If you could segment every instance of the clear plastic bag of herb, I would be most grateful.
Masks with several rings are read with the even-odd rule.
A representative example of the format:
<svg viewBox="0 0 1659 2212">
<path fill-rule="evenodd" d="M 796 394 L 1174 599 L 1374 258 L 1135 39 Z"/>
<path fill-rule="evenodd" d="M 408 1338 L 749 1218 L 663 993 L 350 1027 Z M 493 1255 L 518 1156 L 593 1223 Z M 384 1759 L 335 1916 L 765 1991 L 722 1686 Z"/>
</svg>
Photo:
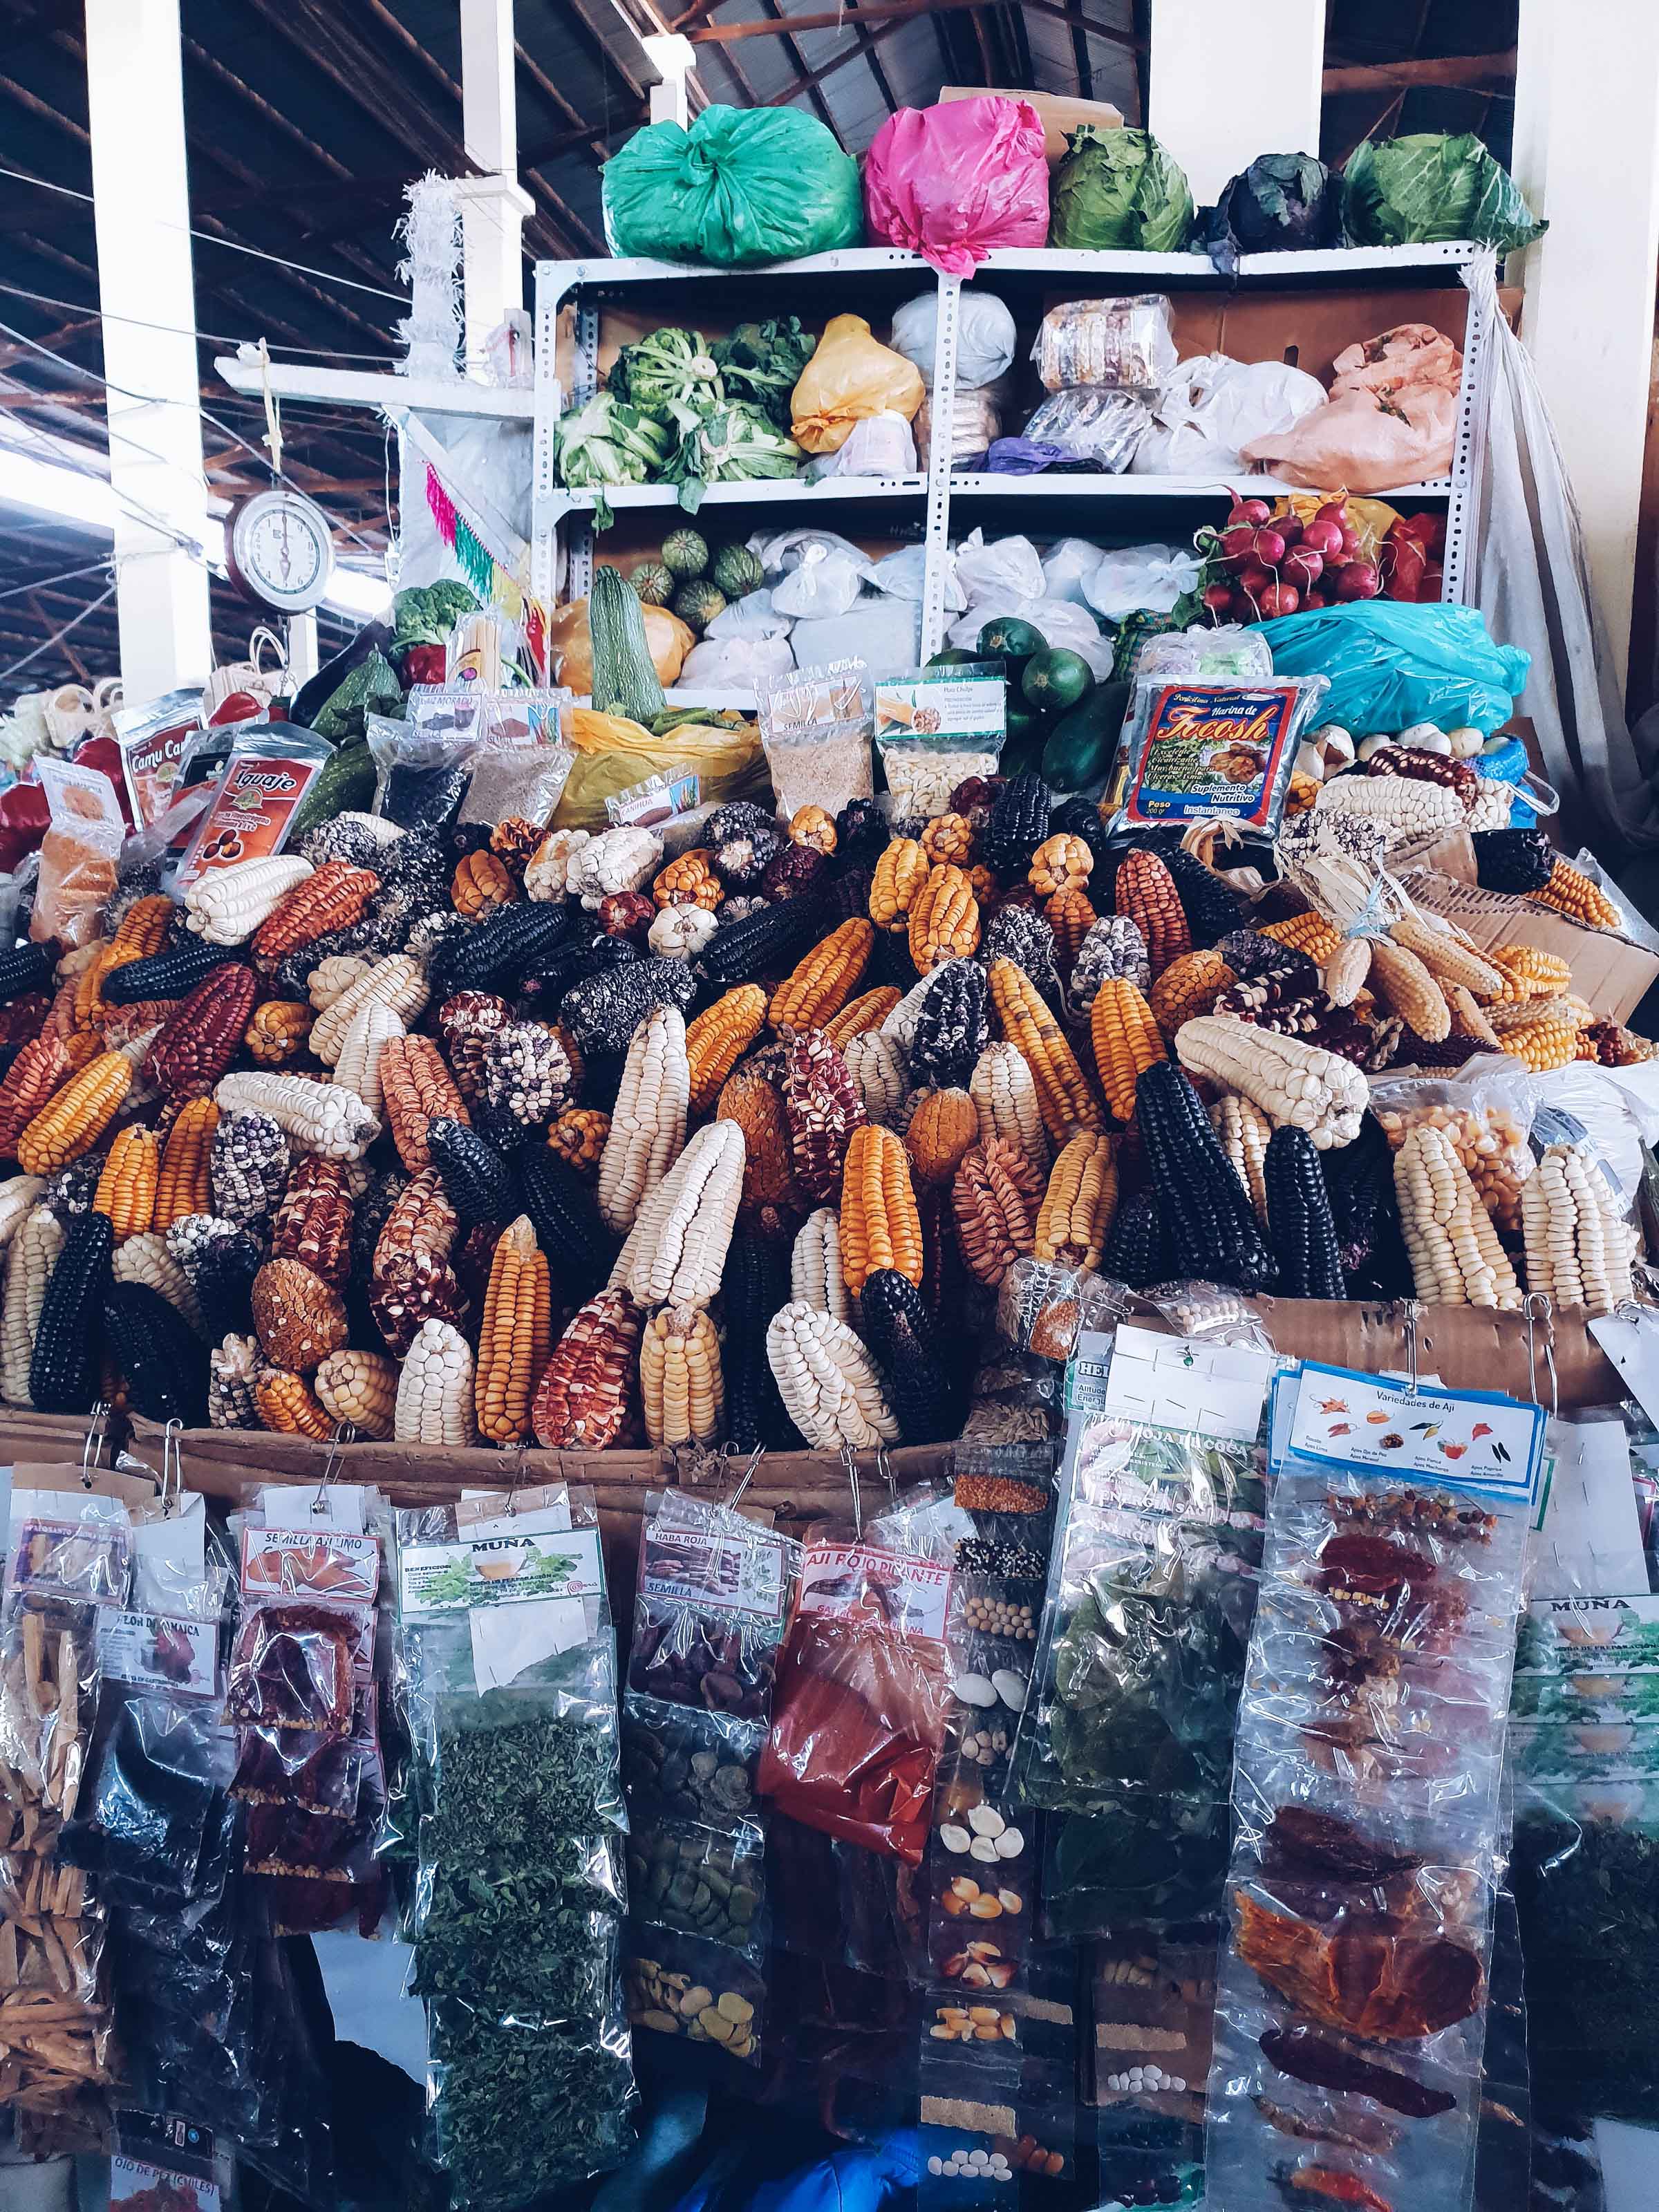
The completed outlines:
<svg viewBox="0 0 1659 2212">
<path fill-rule="evenodd" d="M 640 1565 L 629 1668 L 629 1692 L 765 1725 L 770 1718 L 776 1662 L 799 1559 L 798 1543 L 721 1505 L 675 1491 L 648 1494 L 641 1529 Z"/>
<path fill-rule="evenodd" d="M 496 2020 L 454 1999 L 428 2002 L 429 2069 L 428 2117 L 433 2152 L 449 2179 L 453 2205 L 507 2209 L 525 2204 L 558 2186 L 618 2166 L 632 2147 L 635 2094 L 630 2038 L 619 2009 L 594 2033 L 573 2038 L 559 2030 Z"/>
<path fill-rule="evenodd" d="M 1024 1802 L 1083 1813 L 1102 1809 L 1124 1793 L 1225 1802 L 1230 1787 L 1234 1729 L 1263 1543 L 1264 1457 L 1255 1446 L 1128 1421 L 1079 1408 L 1071 1415 L 1055 1539 L 1030 1692 L 1020 1720 L 1013 1760 L 1014 1782 Z"/>
</svg>

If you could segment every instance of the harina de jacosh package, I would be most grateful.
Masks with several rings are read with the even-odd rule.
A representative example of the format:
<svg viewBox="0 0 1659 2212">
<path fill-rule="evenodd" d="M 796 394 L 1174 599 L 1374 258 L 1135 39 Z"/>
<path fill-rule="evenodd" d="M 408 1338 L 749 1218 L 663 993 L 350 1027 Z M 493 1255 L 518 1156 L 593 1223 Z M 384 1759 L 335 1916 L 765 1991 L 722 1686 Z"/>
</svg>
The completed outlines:
<svg viewBox="0 0 1659 2212">
<path fill-rule="evenodd" d="M 1147 827 L 1222 817 L 1267 836 L 1275 835 L 1283 819 L 1296 749 L 1327 686 L 1324 678 L 1182 680 L 1154 676 L 1138 678 L 1121 749 L 1121 803 L 1112 829 Z"/>
</svg>

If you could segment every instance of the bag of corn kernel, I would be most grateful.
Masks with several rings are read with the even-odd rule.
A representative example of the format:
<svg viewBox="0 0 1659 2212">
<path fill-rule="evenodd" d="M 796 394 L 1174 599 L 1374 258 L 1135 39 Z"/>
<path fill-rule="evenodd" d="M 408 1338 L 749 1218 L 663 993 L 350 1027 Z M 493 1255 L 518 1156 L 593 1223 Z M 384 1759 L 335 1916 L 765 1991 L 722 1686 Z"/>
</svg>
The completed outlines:
<svg viewBox="0 0 1659 2212">
<path fill-rule="evenodd" d="M 1498 1229 L 1519 1232 L 1522 1187 L 1534 1169 L 1529 1139 L 1539 1101 L 1533 1079 L 1519 1060 L 1489 1053 L 1470 1056 L 1460 1068 L 1431 1073 L 1378 1075 L 1370 1081 L 1370 1104 L 1395 1152 L 1399 1150 L 1413 1128 L 1427 1124 L 1445 1133 Z"/>
</svg>

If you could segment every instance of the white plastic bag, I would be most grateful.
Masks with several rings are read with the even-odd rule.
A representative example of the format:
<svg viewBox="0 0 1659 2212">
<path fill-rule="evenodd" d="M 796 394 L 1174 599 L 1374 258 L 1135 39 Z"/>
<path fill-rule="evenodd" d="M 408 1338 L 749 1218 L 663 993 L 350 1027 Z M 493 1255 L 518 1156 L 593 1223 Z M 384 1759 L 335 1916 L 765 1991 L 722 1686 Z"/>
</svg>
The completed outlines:
<svg viewBox="0 0 1659 2212">
<path fill-rule="evenodd" d="M 1005 302 L 994 294 L 969 289 L 960 291 L 957 319 L 957 384 L 959 389 L 973 389 L 992 383 L 1010 368 L 1017 349 L 1014 316 Z M 893 315 L 891 346 L 915 365 L 931 390 L 933 383 L 937 335 L 938 292 L 931 289 L 904 303 Z"/>
<path fill-rule="evenodd" d="M 793 669 L 796 663 L 789 638 L 781 635 L 750 637 L 705 638 L 687 655 L 678 680 L 680 687 L 708 690 L 752 690 Z"/>
<path fill-rule="evenodd" d="M 1042 636 L 1048 646 L 1074 650 L 1085 660 L 1097 681 L 1105 681 L 1110 675 L 1115 650 L 1087 609 L 1070 600 L 995 593 L 975 602 L 946 634 L 951 647 L 975 650 L 980 631 L 992 620 L 1014 618 L 1030 623 Z"/>
<path fill-rule="evenodd" d="M 920 603 L 925 593 L 926 546 L 906 546 L 873 563 L 872 580 L 880 592 L 906 600 Z M 945 557 L 944 603 L 946 611 L 958 611 L 966 605 L 966 598 L 958 578 L 954 556 L 947 552 Z"/>
<path fill-rule="evenodd" d="M 1257 438 L 1284 434 L 1326 401 L 1325 389 L 1315 377 L 1283 362 L 1243 362 L 1213 353 L 1182 362 L 1151 402 L 1152 424 L 1142 436 L 1130 464 L 1130 472 L 1215 477 L 1246 471 L 1240 449 Z"/>
<path fill-rule="evenodd" d="M 1075 537 L 1056 541 L 1042 557 L 1045 596 L 1087 605 L 1084 584 L 1099 565 L 1103 549 L 1091 542 Z"/>
<path fill-rule="evenodd" d="M 957 548 L 957 574 L 969 604 L 997 594 L 1036 598 L 1042 596 L 1044 588 L 1042 562 L 1036 547 L 1028 538 L 1013 536 L 987 543 L 981 530 L 977 529 Z"/>
<path fill-rule="evenodd" d="M 806 472 L 811 482 L 828 477 L 890 477 L 914 474 L 918 467 L 915 440 L 908 420 L 893 410 L 884 410 L 857 421 L 841 446 L 833 452 L 816 457 Z"/>
<path fill-rule="evenodd" d="M 1085 587 L 1085 599 L 1097 613 L 1118 622 L 1138 611 L 1170 613 L 1184 593 L 1198 588 L 1203 562 L 1191 549 L 1155 543 L 1107 551 Z"/>
<path fill-rule="evenodd" d="M 788 635 L 793 617 L 775 609 L 771 590 L 762 587 L 731 603 L 706 625 L 705 637 L 717 641 L 738 640 L 754 641 Z"/>
<path fill-rule="evenodd" d="M 862 564 L 865 558 L 860 548 L 849 539 L 832 531 L 820 527 L 805 526 L 777 532 L 755 532 L 748 541 L 748 550 L 760 560 L 768 582 L 775 585 L 781 577 L 799 568 L 811 550 L 821 549 L 814 556 L 821 559 L 824 551 L 836 550 Z"/>
<path fill-rule="evenodd" d="M 1221 678 L 1267 682 L 1273 674 L 1271 647 L 1260 629 L 1234 624 L 1200 623 L 1183 630 L 1148 635 L 1138 643 L 1128 674 L 1132 684 L 1141 674 L 1200 681 Z"/>
<path fill-rule="evenodd" d="M 788 641 L 799 667 L 816 667 L 855 658 L 866 665 L 872 679 L 878 681 L 914 672 L 921 660 L 921 603 L 871 590 L 843 614 L 799 620 Z"/>
<path fill-rule="evenodd" d="M 807 544 L 799 565 L 791 568 L 771 589 L 774 611 L 793 617 L 826 617 L 844 615 L 856 603 L 870 565 L 856 549 L 843 550 L 833 544 Z"/>
</svg>

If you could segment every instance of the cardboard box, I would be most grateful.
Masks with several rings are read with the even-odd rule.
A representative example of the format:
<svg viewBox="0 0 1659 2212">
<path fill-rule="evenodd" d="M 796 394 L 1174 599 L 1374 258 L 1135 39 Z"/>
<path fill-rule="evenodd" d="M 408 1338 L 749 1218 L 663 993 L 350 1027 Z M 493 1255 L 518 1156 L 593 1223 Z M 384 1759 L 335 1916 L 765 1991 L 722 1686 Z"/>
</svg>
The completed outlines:
<svg viewBox="0 0 1659 2212">
<path fill-rule="evenodd" d="M 1417 904 L 1459 925 L 1480 951 L 1506 943 L 1532 945 L 1565 959 L 1571 970 L 1571 988 L 1604 1018 L 1624 1024 L 1659 978 L 1659 955 L 1614 933 L 1592 930 L 1533 901 L 1480 889 L 1428 867 L 1406 871 L 1402 881 Z"/>
<path fill-rule="evenodd" d="M 1125 118 L 1112 103 L 1053 94 L 1024 89 L 976 87 L 945 86 L 939 94 L 940 103 L 994 95 L 1026 101 L 1036 109 L 1044 125 L 1047 158 L 1052 166 L 1065 155 L 1065 135 L 1088 123 L 1106 130 L 1123 127 Z"/>
</svg>

